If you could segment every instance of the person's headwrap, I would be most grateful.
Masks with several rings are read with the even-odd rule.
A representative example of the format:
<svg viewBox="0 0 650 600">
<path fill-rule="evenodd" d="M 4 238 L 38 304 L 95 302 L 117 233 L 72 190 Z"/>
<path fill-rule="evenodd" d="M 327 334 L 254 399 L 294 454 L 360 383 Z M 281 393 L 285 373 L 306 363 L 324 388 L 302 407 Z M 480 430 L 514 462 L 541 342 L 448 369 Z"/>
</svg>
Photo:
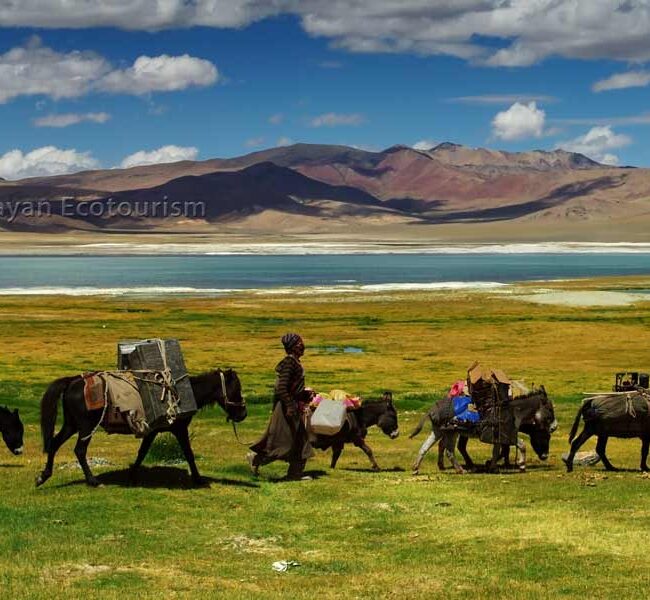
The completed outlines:
<svg viewBox="0 0 650 600">
<path fill-rule="evenodd" d="M 286 352 L 290 352 L 291 349 L 302 340 L 299 334 L 293 333 L 286 333 L 282 338 L 282 343 Z"/>
</svg>

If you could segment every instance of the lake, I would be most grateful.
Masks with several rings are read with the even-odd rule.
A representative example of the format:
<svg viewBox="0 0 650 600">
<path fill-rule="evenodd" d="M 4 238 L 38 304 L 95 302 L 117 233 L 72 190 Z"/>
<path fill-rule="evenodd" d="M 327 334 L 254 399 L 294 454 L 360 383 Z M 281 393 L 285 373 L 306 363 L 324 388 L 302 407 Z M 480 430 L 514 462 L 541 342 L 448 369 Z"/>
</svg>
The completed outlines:
<svg viewBox="0 0 650 600">
<path fill-rule="evenodd" d="M 377 254 L 274 256 L 253 255 L 208 256 L 204 255 L 128 256 L 5 256 L 0 258 L 0 294 L 96 294 L 217 294 L 243 290 L 265 290 L 269 292 L 284 288 L 354 288 L 370 286 L 369 291 L 394 287 L 398 289 L 430 289 L 449 287 L 486 287 L 520 281 L 565 279 L 587 277 L 650 274 L 650 253 L 620 254 L 551 254 L 485 254 Z"/>
</svg>

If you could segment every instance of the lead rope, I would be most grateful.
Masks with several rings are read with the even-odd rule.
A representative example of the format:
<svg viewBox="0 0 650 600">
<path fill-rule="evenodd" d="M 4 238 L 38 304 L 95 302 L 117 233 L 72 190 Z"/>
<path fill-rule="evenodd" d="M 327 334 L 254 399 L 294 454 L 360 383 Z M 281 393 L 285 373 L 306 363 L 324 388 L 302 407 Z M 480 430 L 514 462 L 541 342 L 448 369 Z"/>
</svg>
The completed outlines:
<svg viewBox="0 0 650 600">
<path fill-rule="evenodd" d="M 219 371 L 220 376 L 222 391 L 224 399 L 224 405 L 226 406 L 229 404 L 231 404 L 228 398 L 224 375 L 222 370 Z M 243 446 L 250 447 L 254 442 L 245 443 L 241 441 L 237 429 L 235 421 L 231 421 L 235 438 L 238 443 Z"/>
</svg>

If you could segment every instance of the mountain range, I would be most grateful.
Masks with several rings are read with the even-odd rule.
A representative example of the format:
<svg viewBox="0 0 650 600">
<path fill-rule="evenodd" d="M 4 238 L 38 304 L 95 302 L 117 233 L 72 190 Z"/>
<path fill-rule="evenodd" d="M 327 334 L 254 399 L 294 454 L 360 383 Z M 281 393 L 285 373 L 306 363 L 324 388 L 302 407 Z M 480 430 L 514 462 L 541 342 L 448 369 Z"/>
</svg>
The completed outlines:
<svg viewBox="0 0 650 600">
<path fill-rule="evenodd" d="M 404 228 L 425 227 L 432 232 L 443 225 L 458 224 L 474 227 L 490 223 L 521 230 L 557 226 L 569 229 L 615 227 L 623 236 L 628 225 L 637 231 L 642 223 L 650 224 L 650 170 L 602 165 L 582 155 L 561 150 L 513 153 L 463 146 L 447 142 L 423 151 L 397 145 L 380 152 L 335 145 L 299 144 L 260 151 L 235 158 L 188 161 L 120 169 L 87 171 L 74 174 L 0 182 L 1 204 L 43 200 L 53 202 L 110 201 L 133 205 L 159 201 L 202 202 L 206 208 L 200 215 L 144 216 L 135 217 L 67 215 L 55 209 L 53 214 L 35 218 L 29 215 L 9 220 L 5 211 L 0 219 L 0 228 L 17 230 L 53 231 L 81 229 L 103 231 L 207 231 L 225 228 L 276 233 L 296 232 L 375 230 L 398 225 Z"/>
</svg>

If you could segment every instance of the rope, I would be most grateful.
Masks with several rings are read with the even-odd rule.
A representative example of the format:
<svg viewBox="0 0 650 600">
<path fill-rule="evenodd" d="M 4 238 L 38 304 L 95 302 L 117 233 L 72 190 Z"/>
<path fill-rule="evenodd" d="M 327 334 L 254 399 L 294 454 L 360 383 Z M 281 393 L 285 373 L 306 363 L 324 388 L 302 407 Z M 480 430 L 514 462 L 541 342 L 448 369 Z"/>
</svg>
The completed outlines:
<svg viewBox="0 0 650 600">
<path fill-rule="evenodd" d="M 104 419 L 108 405 L 108 386 L 103 373 L 96 374 L 103 380 L 104 384 L 104 404 L 101 417 L 98 422 L 90 433 L 86 437 L 80 438 L 82 442 L 83 441 L 89 440 L 97 431 L 101 425 Z"/>
<path fill-rule="evenodd" d="M 238 443 L 243 446 L 249 447 L 255 443 L 254 441 L 252 442 L 242 442 L 239 437 L 235 421 L 231 421 L 234 433 L 237 443 Z"/>
</svg>

